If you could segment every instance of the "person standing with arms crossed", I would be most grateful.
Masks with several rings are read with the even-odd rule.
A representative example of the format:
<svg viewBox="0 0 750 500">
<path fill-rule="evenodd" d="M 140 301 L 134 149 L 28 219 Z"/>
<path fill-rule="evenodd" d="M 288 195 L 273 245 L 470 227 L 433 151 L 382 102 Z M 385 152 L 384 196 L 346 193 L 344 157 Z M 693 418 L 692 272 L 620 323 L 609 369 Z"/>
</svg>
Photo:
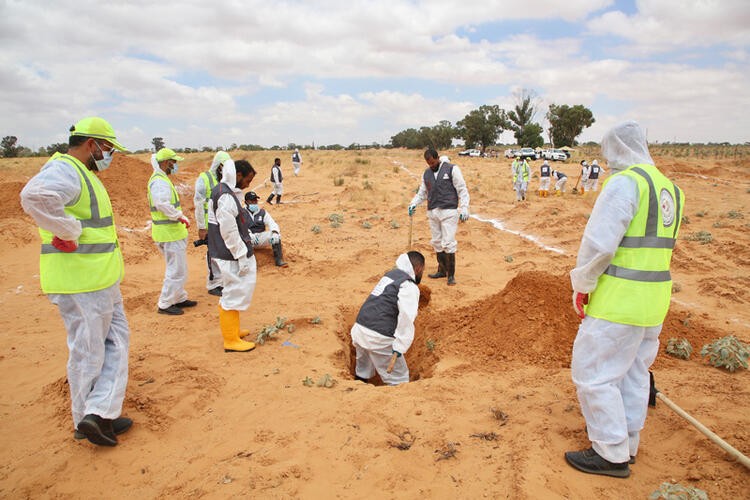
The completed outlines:
<svg viewBox="0 0 750 500">
<path fill-rule="evenodd" d="M 195 185 L 194 203 L 195 211 L 195 218 L 198 229 L 199 244 L 207 244 L 208 226 L 208 206 L 212 190 L 218 183 L 221 177 L 221 170 L 224 162 L 231 159 L 228 153 L 219 150 L 215 155 L 211 164 L 209 170 L 201 173 L 197 179 Z M 221 273 L 217 264 L 211 258 L 210 253 L 207 249 L 206 258 L 208 273 L 206 283 L 206 287 L 209 294 L 216 296 L 221 296 L 222 292 L 222 288 Z"/>
<path fill-rule="evenodd" d="M 40 273 L 41 288 L 61 314 L 67 333 L 68 357 L 67 372 L 75 437 L 102 446 L 117 446 L 117 436 L 131 428 L 132 419 L 120 416 L 128 379 L 128 358 L 130 331 L 123 307 L 120 282 L 124 274 L 124 263 L 117 236 L 111 203 L 106 188 L 94 173 L 109 168 L 115 150 L 127 151 L 116 139 L 114 131 L 108 122 L 98 116 L 81 119 L 70 130 L 68 154 L 55 153 L 21 191 L 21 205 L 38 225 L 41 238 Z"/>
<path fill-rule="evenodd" d="M 602 141 L 602 153 L 615 174 L 608 179 L 595 203 L 581 240 L 576 266 L 570 273 L 573 291 L 573 308 L 582 320 L 573 346 L 571 372 L 592 446 L 585 450 L 565 453 L 565 459 L 573 467 L 584 472 L 624 478 L 630 476 L 629 462 L 634 463 L 646 417 L 650 386 L 649 368 L 658 353 L 659 335 L 670 304 L 672 285 L 670 270 L 672 252 L 678 236 L 685 198 L 681 190 L 656 168 L 650 155 L 644 130 L 636 122 L 630 121 L 616 126 L 605 134 Z"/>
<path fill-rule="evenodd" d="M 224 352 L 246 352 L 255 348 L 255 344 L 240 339 L 251 332 L 240 329 L 240 312 L 249 309 L 255 288 L 257 271 L 256 260 L 252 249 L 250 226 L 252 219 L 241 203 L 242 190 L 249 186 L 256 172 L 249 162 L 242 160 L 235 162 L 230 159 L 224 162 L 221 182 L 213 189 L 209 206 L 208 227 L 208 238 L 209 252 L 221 270 L 223 290 L 219 305 L 219 321 L 224 343 Z"/>
<path fill-rule="evenodd" d="M 152 237 L 158 248 L 166 260 L 166 268 L 161 293 L 158 300 L 158 313 L 170 315 L 183 315 L 183 309 L 196 306 L 197 302 L 189 299 L 185 286 L 188 273 L 186 252 L 189 221 L 182 213 L 179 195 L 168 176 L 176 172 L 178 168 L 177 162 L 184 159 L 168 148 L 162 148 L 150 158 L 154 171 L 148 183 L 148 198 L 152 221 Z"/>
<path fill-rule="evenodd" d="M 282 186 L 283 176 L 281 170 L 281 163 L 280 158 L 275 158 L 271 173 L 270 180 L 273 186 L 272 192 L 265 202 L 271 204 L 271 203 L 275 195 L 277 198 L 276 204 L 282 204 L 281 199 L 283 192 L 283 184 Z"/>
<path fill-rule="evenodd" d="M 417 193 L 411 201 L 408 210 L 409 217 L 413 216 L 417 206 L 425 200 L 428 200 L 427 213 L 432 236 L 431 243 L 435 250 L 438 263 L 438 271 L 427 276 L 436 279 L 447 277 L 447 285 L 456 285 L 455 276 L 455 257 L 457 246 L 455 235 L 459 220 L 464 223 L 469 217 L 469 193 L 461 171 L 458 165 L 439 161 L 437 151 L 431 148 L 424 152 L 424 158 L 429 167 L 424 172 L 421 184 Z"/>
</svg>

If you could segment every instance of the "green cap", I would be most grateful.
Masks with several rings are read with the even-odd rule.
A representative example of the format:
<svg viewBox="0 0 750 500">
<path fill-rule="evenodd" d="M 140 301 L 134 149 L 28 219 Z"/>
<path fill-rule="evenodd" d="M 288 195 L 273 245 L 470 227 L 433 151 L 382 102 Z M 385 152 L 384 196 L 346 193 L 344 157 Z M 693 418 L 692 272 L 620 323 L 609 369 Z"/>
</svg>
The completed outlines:
<svg viewBox="0 0 750 500">
<path fill-rule="evenodd" d="M 157 162 L 161 162 L 166 160 L 170 160 L 181 161 L 185 158 L 177 155 L 176 152 L 171 149 L 167 148 L 161 148 L 156 154 L 156 158 Z"/>
<path fill-rule="evenodd" d="M 78 122 L 70 128 L 70 136 L 82 136 L 105 140 L 111 143 L 115 149 L 124 152 L 128 150 L 117 141 L 112 126 L 104 119 L 97 117 L 87 117 Z"/>
</svg>

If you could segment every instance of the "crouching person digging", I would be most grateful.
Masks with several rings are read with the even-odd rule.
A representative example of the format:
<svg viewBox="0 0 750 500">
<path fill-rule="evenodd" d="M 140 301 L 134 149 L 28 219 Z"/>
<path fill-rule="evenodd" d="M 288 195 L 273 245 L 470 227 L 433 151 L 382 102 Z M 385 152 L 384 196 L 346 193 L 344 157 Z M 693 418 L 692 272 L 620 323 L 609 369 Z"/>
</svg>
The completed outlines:
<svg viewBox="0 0 750 500">
<path fill-rule="evenodd" d="M 208 218 L 208 237 L 209 253 L 220 269 L 223 283 L 223 289 L 219 304 L 219 317 L 225 352 L 245 352 L 255 348 L 255 343 L 245 341 L 240 338 L 250 333 L 248 330 L 240 330 L 240 312 L 249 309 L 256 282 L 257 268 L 250 237 L 249 227 L 251 220 L 247 211 L 241 206 L 240 197 L 243 189 L 247 188 L 255 175 L 255 171 L 248 161 L 240 160 L 234 162 L 230 159 L 224 162 L 222 181 L 212 189 Z"/>
<path fill-rule="evenodd" d="M 396 262 L 396 268 L 385 274 L 374 288 L 359 311 L 356 321 L 350 332 L 356 352 L 355 379 L 366 382 L 377 373 L 385 385 L 397 385 L 409 381 L 409 370 L 404 356 L 412 344 L 414 337 L 414 322 L 417 316 L 420 291 L 417 285 L 420 283 L 425 263 L 424 255 L 416 251 L 410 251 L 399 256 Z"/>
</svg>

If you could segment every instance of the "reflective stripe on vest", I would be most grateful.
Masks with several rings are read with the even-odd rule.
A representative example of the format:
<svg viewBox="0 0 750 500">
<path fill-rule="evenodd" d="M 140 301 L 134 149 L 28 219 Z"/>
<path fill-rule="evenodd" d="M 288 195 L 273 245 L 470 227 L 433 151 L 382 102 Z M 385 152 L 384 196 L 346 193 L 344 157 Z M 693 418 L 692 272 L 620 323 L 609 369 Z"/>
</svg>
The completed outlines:
<svg viewBox="0 0 750 500">
<path fill-rule="evenodd" d="M 205 190 L 204 197 L 203 208 L 205 227 L 208 228 L 208 204 L 211 197 L 211 193 L 218 182 L 214 173 L 209 170 L 200 174 L 200 176 L 203 180 L 204 190 Z"/>
<path fill-rule="evenodd" d="M 684 196 L 681 191 L 652 165 L 635 165 L 607 179 L 605 189 L 611 179 L 620 175 L 628 176 L 637 183 L 639 194 L 639 206 L 609 266 L 600 277 L 585 309 L 587 315 L 618 323 L 647 327 L 656 326 L 662 323 L 668 311 L 672 285 L 670 270 L 671 257 L 681 221 Z"/>
<path fill-rule="evenodd" d="M 40 281 L 43 292 L 49 294 L 66 294 L 92 292 L 110 287 L 122 278 L 124 271 L 124 265 L 116 234 L 111 203 L 107 192 L 100 180 L 78 160 L 70 155 L 57 153 L 48 161 L 63 161 L 74 168 L 81 181 L 81 190 L 77 202 L 64 208 L 65 213 L 80 221 L 82 228 L 77 249 L 72 252 L 62 252 L 51 244 L 54 234 L 40 228 L 39 232 L 42 240 L 40 259 Z"/>
<path fill-rule="evenodd" d="M 171 198 L 170 203 L 176 210 L 181 207 L 179 196 L 172 182 L 164 172 L 160 171 L 154 171 L 148 182 L 148 198 L 152 221 L 151 231 L 153 240 L 157 242 L 166 242 L 177 241 L 186 238 L 188 234 L 185 225 L 178 221 L 171 220 L 154 206 L 152 199 L 151 186 L 156 179 L 160 179 L 168 183 L 171 191 Z"/>
</svg>

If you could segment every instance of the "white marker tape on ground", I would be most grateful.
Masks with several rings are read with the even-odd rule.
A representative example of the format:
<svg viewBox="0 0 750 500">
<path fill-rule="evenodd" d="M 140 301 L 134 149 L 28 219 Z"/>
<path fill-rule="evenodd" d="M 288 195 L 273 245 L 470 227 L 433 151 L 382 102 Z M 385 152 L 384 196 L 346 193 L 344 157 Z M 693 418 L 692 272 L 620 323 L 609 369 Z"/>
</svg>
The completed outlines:
<svg viewBox="0 0 750 500">
<path fill-rule="evenodd" d="M 673 296 L 671 297 L 671 301 L 684 307 L 695 310 L 696 309 L 705 309 L 709 308 L 699 304 L 687 302 L 677 299 Z M 729 318 L 729 320 L 742 326 L 750 327 L 750 324 L 747 323 L 737 318 Z"/>
<path fill-rule="evenodd" d="M 414 174 L 406 168 L 405 164 L 402 163 L 396 160 L 391 159 L 392 163 L 398 166 L 409 174 L 412 178 L 416 179 L 420 179 L 420 177 Z"/>
<path fill-rule="evenodd" d="M 565 254 L 564 250 L 554 247 L 548 246 L 541 242 L 537 236 L 528 234 L 505 227 L 504 223 L 496 219 L 485 219 L 475 214 L 471 214 L 470 217 L 482 222 L 490 223 L 495 228 L 521 237 L 536 244 L 542 248 L 559 254 Z"/>
</svg>

